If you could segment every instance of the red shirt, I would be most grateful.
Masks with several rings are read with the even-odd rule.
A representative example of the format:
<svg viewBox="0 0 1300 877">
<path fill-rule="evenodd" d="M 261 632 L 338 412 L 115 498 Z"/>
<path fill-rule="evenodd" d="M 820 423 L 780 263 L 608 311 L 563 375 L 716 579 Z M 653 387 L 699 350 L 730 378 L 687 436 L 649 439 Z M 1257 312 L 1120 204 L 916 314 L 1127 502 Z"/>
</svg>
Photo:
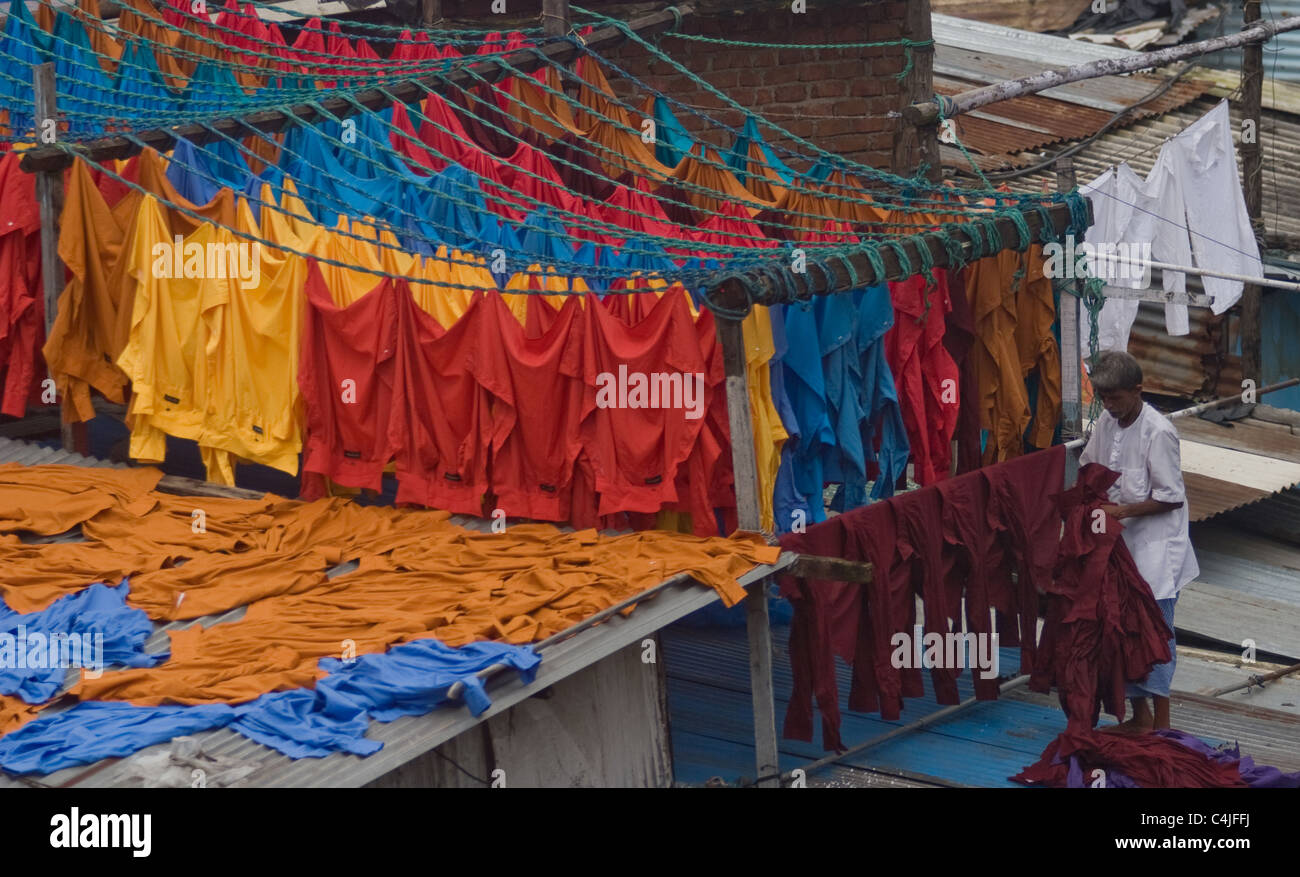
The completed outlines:
<svg viewBox="0 0 1300 877">
<path fill-rule="evenodd" d="M 496 406 L 494 422 L 507 424 L 508 432 L 492 459 L 491 485 L 496 504 L 509 516 L 548 521 L 566 521 L 570 518 L 575 463 L 582 448 L 580 435 L 585 389 L 582 377 L 582 333 L 585 325 L 580 298 L 571 295 L 559 311 L 535 295 L 528 304 L 529 332 L 521 327 L 498 292 L 491 292 L 483 306 L 491 334 L 499 338 L 512 404 Z"/>
<path fill-rule="evenodd" d="M 491 449 L 499 446 L 511 428 L 509 419 L 492 420 L 494 397 L 509 406 L 512 397 L 499 333 L 487 313 L 484 298 L 476 294 L 466 312 L 452 326 L 446 329 L 415 303 L 404 281 L 397 288 L 398 349 L 395 378 L 400 411 L 390 422 L 390 439 L 396 450 L 397 502 L 410 502 L 464 514 L 483 515 L 483 499 L 488 490 L 488 462 Z"/>
<path fill-rule="evenodd" d="M 668 294 L 659 299 L 643 319 L 633 323 L 624 322 L 603 306 L 595 296 L 589 296 L 583 314 L 585 320 L 583 374 L 585 384 L 583 446 L 589 457 L 600 496 L 598 514 L 605 515 L 619 511 L 654 512 L 678 500 L 675 486 L 678 470 L 690 454 L 704 423 L 704 417 L 688 418 L 684 403 L 686 381 L 704 381 L 705 366 L 686 299 L 681 294 Z M 649 398 L 649 384 L 656 381 L 661 388 L 677 374 L 677 398 L 659 399 L 659 408 L 631 406 L 657 401 Z"/>
<path fill-rule="evenodd" d="M 335 303 L 315 260 L 309 260 L 305 290 L 306 303 L 300 351 L 299 383 L 306 411 L 302 493 L 309 500 L 324 495 L 324 483 L 310 475 L 322 475 L 346 486 L 381 490 L 382 473 L 394 450 L 389 428 L 395 402 L 396 356 L 398 345 L 398 292 L 393 280 L 385 279 L 351 305 L 341 308 Z"/>
</svg>

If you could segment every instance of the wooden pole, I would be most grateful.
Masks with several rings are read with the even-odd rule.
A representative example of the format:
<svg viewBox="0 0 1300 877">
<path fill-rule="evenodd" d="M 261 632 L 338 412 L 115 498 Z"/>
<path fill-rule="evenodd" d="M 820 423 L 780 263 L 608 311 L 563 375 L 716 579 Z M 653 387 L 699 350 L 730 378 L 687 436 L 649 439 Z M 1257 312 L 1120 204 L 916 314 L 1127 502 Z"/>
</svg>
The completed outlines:
<svg viewBox="0 0 1300 877">
<path fill-rule="evenodd" d="M 423 27 L 430 28 L 443 20 L 442 5 L 442 0 L 421 0 L 421 22 Z"/>
<path fill-rule="evenodd" d="M 1241 80 L 1241 115 L 1244 133 L 1251 134 L 1241 138 L 1245 204 L 1257 239 L 1263 238 L 1262 205 L 1262 153 L 1261 140 L 1263 65 L 1263 45 L 1254 42 L 1243 49 Z M 1243 379 L 1255 380 L 1257 387 L 1262 381 L 1262 290 L 1258 284 L 1245 284 L 1242 292 L 1240 322 Z M 1261 17 L 1261 0 L 1246 0 L 1244 7 L 1244 25 L 1247 29 Z"/>
<path fill-rule="evenodd" d="M 910 176 L 916 171 L 917 166 L 911 153 L 915 146 L 920 164 L 926 166 L 926 176 L 936 183 L 942 179 L 942 161 L 940 156 L 937 123 L 911 125 L 904 119 L 900 124 L 902 129 L 895 145 L 892 170 L 895 174 Z M 933 73 L 934 51 L 933 45 L 914 47 L 910 50 L 912 65 L 904 81 L 902 91 L 902 102 L 905 107 L 933 95 Z M 932 41 L 930 0 L 914 0 L 908 3 L 903 35 L 907 39 L 919 42 Z"/>
<path fill-rule="evenodd" d="M 571 29 L 570 0 L 543 0 L 543 9 L 542 13 L 544 33 L 548 36 L 560 36 L 569 33 Z"/>
<path fill-rule="evenodd" d="M 1080 298 L 1063 289 L 1060 300 L 1061 304 L 1058 316 L 1061 335 L 1062 419 L 1061 427 L 1064 437 L 1068 439 L 1077 437 L 1082 434 L 1082 396 L 1080 325 L 1081 319 Z M 1059 158 L 1055 165 L 1058 192 L 1068 192 L 1076 188 L 1076 178 L 1071 157 Z M 1074 290 L 1078 289 L 1079 283 L 1077 279 L 1064 282 L 1064 286 Z M 1079 239 L 1075 241 L 1076 246 L 1083 241 Z"/>
<path fill-rule="evenodd" d="M 948 118 L 997 102 L 1036 93 L 1064 84 L 1111 75 L 1124 74 L 1159 67 L 1212 52 L 1267 41 L 1277 34 L 1300 29 L 1300 15 L 1259 23 L 1236 34 L 1120 58 L 1108 58 L 1044 72 L 1014 80 L 1003 81 L 961 93 L 945 100 L 945 113 Z M 933 124 L 939 117 L 939 104 L 936 99 L 910 105 L 904 111 L 904 117 L 914 125 Z"/>
<path fill-rule="evenodd" d="M 65 269 L 58 252 L 60 220 L 64 197 L 62 171 L 55 170 L 38 173 L 34 181 L 41 225 L 40 238 L 45 336 L 49 338 L 55 321 L 58 299 L 64 283 Z M 46 63 L 36 66 L 33 76 L 35 107 L 34 122 L 37 142 L 52 143 L 58 136 L 57 90 L 54 63 Z M 74 426 L 68 419 L 68 402 L 66 395 L 60 402 L 63 410 L 60 421 L 63 449 L 85 453 L 86 447 L 84 426 Z"/>
<path fill-rule="evenodd" d="M 761 520 L 756 454 L 753 439 L 742 322 L 719 317 L 716 322 L 718 335 L 723 350 L 729 425 L 739 528 L 743 530 L 759 531 Z M 753 710 L 756 769 L 760 787 L 780 787 L 772 661 L 772 641 L 767 596 L 767 578 L 749 586 L 745 602 L 750 662 L 750 678 Z"/>
</svg>

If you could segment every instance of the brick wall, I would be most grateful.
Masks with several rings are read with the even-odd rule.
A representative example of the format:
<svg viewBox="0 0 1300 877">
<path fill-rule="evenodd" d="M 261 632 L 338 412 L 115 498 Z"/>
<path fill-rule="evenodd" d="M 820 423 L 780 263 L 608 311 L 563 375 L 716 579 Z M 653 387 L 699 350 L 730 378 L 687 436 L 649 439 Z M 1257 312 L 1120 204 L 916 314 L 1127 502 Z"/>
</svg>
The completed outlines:
<svg viewBox="0 0 1300 877">
<path fill-rule="evenodd" d="M 901 46 L 843 50 L 812 50 L 735 48 L 663 37 L 660 47 L 680 64 L 740 104 L 755 111 L 794 134 L 831 151 L 875 167 L 890 169 L 901 120 L 886 115 L 903 106 L 902 86 L 897 77 L 906 62 Z M 793 14 L 787 1 L 778 5 L 749 2 L 734 10 L 712 10 L 685 19 L 681 29 L 686 32 L 741 41 L 800 44 L 891 41 L 902 39 L 906 2 L 824 3 L 809 0 L 807 13 Z M 722 109 L 719 101 L 665 62 L 652 61 L 638 45 L 621 47 L 610 55 L 614 62 L 650 86 L 686 104 L 707 108 L 709 115 L 734 128 L 742 127 L 744 119 L 738 111 Z M 673 111 L 696 138 L 720 147 L 730 147 L 735 135 L 675 106 Z M 627 80 L 617 80 L 614 88 L 638 104 L 645 94 Z M 764 130 L 767 140 L 794 148 L 798 145 Z M 915 167 L 916 155 L 909 157 L 909 167 Z"/>
</svg>

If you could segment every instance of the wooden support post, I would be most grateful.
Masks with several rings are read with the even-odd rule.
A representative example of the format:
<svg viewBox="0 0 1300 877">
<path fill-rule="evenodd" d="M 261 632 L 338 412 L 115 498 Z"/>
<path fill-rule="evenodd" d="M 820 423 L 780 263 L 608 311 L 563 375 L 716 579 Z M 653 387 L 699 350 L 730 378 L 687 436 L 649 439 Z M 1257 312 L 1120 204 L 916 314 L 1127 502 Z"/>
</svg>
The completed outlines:
<svg viewBox="0 0 1300 877">
<path fill-rule="evenodd" d="M 542 13 L 544 33 L 548 36 L 560 36 L 568 33 L 571 29 L 570 4 L 569 0 L 543 0 L 543 9 Z"/>
<path fill-rule="evenodd" d="M 1061 333 L 1062 427 L 1063 437 L 1068 440 L 1082 435 L 1082 398 L 1080 326 L 1081 303 L 1078 297 L 1068 290 L 1078 290 L 1079 280 L 1064 281 L 1060 299 L 1059 320 Z M 1067 156 L 1058 160 L 1055 165 L 1058 192 L 1069 192 L 1076 187 L 1076 178 L 1071 158 Z M 1076 246 L 1083 242 L 1075 241 Z"/>
<path fill-rule="evenodd" d="M 724 356 L 727 402 L 739 527 L 743 530 L 760 530 L 760 514 L 757 468 L 746 374 L 746 362 L 742 322 L 718 317 L 717 329 Z M 750 660 L 750 676 L 754 721 L 754 732 L 758 786 L 780 787 L 772 664 L 772 645 L 767 596 L 767 579 L 749 585 L 749 594 L 745 602 Z"/>
<path fill-rule="evenodd" d="M 909 177 L 918 169 L 910 154 L 915 145 L 920 163 L 926 166 L 928 179 L 937 182 L 942 180 L 942 160 L 940 155 L 937 124 L 933 121 L 915 125 L 902 118 L 900 136 L 896 139 L 892 165 L 893 173 Z M 934 51 L 931 45 L 911 48 L 912 66 L 904 80 L 902 90 L 902 103 L 904 107 L 933 97 L 933 73 Z M 932 37 L 930 0 L 914 0 L 908 4 L 903 31 L 904 38 L 919 42 L 931 41 Z"/>
<path fill-rule="evenodd" d="M 65 267 L 58 254 L 59 226 L 64 196 L 62 170 L 37 172 L 35 182 L 41 227 L 40 237 L 45 335 L 49 338 L 55 319 L 58 299 L 64 283 Z M 35 67 L 33 79 L 35 102 L 34 122 L 37 142 L 47 142 L 46 137 L 58 137 L 55 65 L 50 62 Z M 62 399 L 61 436 L 64 449 L 83 453 L 87 451 L 84 425 L 70 423 L 67 415 L 68 399 Z"/>
<path fill-rule="evenodd" d="M 1241 79 L 1241 113 L 1244 129 L 1254 136 L 1241 138 L 1245 204 L 1257 239 L 1263 238 L 1262 215 L 1262 177 L 1261 114 L 1263 75 L 1263 44 L 1256 42 L 1243 48 Z M 1262 290 L 1257 284 L 1246 284 L 1242 289 L 1240 327 L 1243 378 L 1255 380 L 1257 387 L 1262 383 Z M 1260 19 L 1261 0 L 1246 0 L 1244 7 L 1244 27 L 1248 28 Z"/>
<path fill-rule="evenodd" d="M 442 0 L 421 0 L 421 23 L 424 28 L 430 28 L 443 21 L 442 6 Z"/>
</svg>

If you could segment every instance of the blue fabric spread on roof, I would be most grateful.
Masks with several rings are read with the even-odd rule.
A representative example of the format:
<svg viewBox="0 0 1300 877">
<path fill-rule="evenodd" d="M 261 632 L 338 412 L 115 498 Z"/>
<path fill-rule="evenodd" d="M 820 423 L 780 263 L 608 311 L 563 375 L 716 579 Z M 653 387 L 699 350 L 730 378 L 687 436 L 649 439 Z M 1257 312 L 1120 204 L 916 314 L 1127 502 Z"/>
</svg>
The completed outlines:
<svg viewBox="0 0 1300 877">
<path fill-rule="evenodd" d="M 104 758 L 126 756 L 146 747 L 182 736 L 225 726 L 236 718 L 236 709 L 226 704 L 145 707 L 119 702 L 86 701 L 59 713 L 45 713 L 14 731 L 0 738 L 0 767 L 15 774 L 33 773 L 46 774 L 68 767 L 92 763 Z"/>
<path fill-rule="evenodd" d="M 150 667 L 167 658 L 168 652 L 150 656 L 141 650 L 153 626 L 145 612 L 124 605 L 130 587 L 124 579 L 121 585 L 114 587 L 96 583 L 77 593 L 63 596 L 41 612 L 24 614 L 15 612 L 0 602 L 0 694 L 15 695 L 30 704 L 45 703 L 61 689 L 70 666 L 80 666 L 98 672 L 107 666 Z"/>
<path fill-rule="evenodd" d="M 423 639 L 393 647 L 384 654 L 365 655 L 346 663 L 334 658 L 321 659 L 319 668 L 330 673 L 312 689 L 268 693 L 240 709 L 233 729 L 292 758 L 321 757 L 340 750 L 363 756 L 377 752 L 384 744 L 363 736 L 371 719 L 387 722 L 406 715 L 423 715 L 448 700 L 448 690 L 457 682 L 464 683 L 463 700 L 473 715 L 479 715 L 491 705 L 477 672 L 498 663 L 517 669 L 525 683 L 531 682 L 542 657 L 530 648 L 491 642 L 477 642 L 453 649 L 434 639 Z"/>
</svg>

